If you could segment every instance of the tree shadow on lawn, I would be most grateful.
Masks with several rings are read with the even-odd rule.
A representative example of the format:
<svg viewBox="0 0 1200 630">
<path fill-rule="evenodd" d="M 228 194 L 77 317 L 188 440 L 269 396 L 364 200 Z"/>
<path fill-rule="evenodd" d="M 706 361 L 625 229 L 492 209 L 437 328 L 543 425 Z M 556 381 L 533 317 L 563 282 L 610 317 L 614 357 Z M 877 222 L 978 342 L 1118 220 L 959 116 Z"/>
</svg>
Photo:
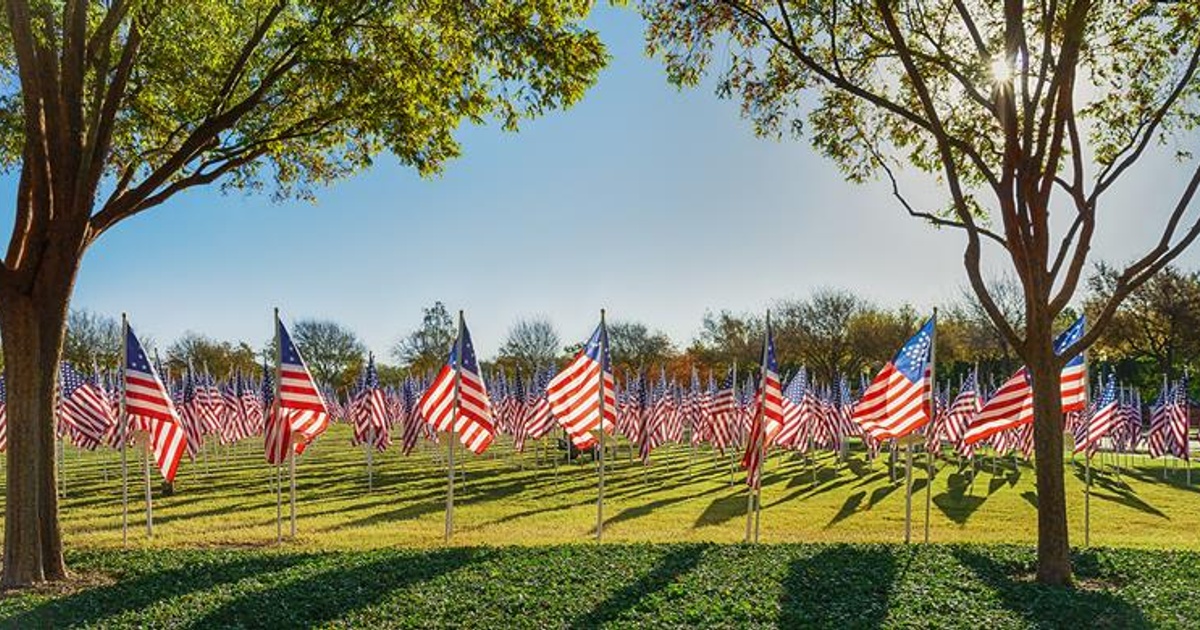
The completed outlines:
<svg viewBox="0 0 1200 630">
<path fill-rule="evenodd" d="M 608 623 L 618 621 L 623 613 L 635 609 L 644 598 L 667 587 L 681 576 L 693 570 L 700 562 L 705 547 L 700 545 L 689 545 L 681 548 L 674 548 L 664 555 L 649 572 L 611 594 L 603 601 L 598 603 L 588 612 L 574 619 L 568 627 L 580 629 L 598 628 Z"/>
<path fill-rule="evenodd" d="M 1033 580 L 1032 567 L 1016 562 L 1001 562 L 970 547 L 953 547 L 952 552 L 962 565 L 972 571 L 977 579 L 986 584 L 996 593 L 1005 608 L 1020 615 L 1030 626 L 1058 628 L 1081 627 L 1086 626 L 1098 628 L 1151 628 L 1141 610 L 1112 591 L 1110 586 L 1097 588 L 1043 586 Z M 1073 557 L 1076 582 L 1095 582 L 1104 578 L 1098 560 L 1093 552 L 1082 552 Z"/>
<path fill-rule="evenodd" d="M 897 578 L 897 558 L 888 548 L 880 546 L 859 546 L 835 545 L 822 550 L 812 556 L 793 561 L 783 582 L 783 594 L 781 598 L 778 626 L 782 628 L 872 628 L 880 626 L 886 618 L 892 585 Z"/>
<path fill-rule="evenodd" d="M 63 598 L 50 600 L 5 622 L 6 627 L 21 628 L 50 628 L 64 626 L 89 626 L 101 623 L 123 614 L 143 610 L 163 601 L 234 583 L 249 578 L 259 578 L 288 569 L 312 560 L 313 556 L 297 554 L 250 556 L 230 555 L 211 562 L 191 563 L 184 566 L 145 571 L 136 570 L 126 575 L 119 575 L 116 583 L 86 590 Z M 153 563 L 153 554 L 134 554 L 133 560 L 145 557 L 149 563 Z"/>
<path fill-rule="evenodd" d="M 392 553 L 352 556 L 353 562 L 339 564 L 308 573 L 299 579 L 283 581 L 263 590 L 244 593 L 225 603 L 189 625 L 198 629 L 229 627 L 255 628 L 292 627 L 312 627 L 340 619 L 348 614 L 380 602 L 400 591 L 487 558 L 491 553 L 486 550 L 463 548 L 416 552 L 414 557 L 398 557 Z"/>
</svg>

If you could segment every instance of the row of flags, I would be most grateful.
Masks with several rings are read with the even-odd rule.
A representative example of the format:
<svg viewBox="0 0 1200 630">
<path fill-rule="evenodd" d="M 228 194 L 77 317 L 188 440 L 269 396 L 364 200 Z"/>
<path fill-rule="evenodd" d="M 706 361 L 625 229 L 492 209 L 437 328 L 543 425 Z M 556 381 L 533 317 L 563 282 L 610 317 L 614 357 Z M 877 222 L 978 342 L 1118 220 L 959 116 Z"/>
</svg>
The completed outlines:
<svg viewBox="0 0 1200 630">
<path fill-rule="evenodd" d="M 276 319 L 279 359 L 274 373 L 265 364 L 259 381 L 238 376 L 223 385 L 190 370 L 167 387 L 131 329 L 127 327 L 122 389 L 96 375 L 84 376 L 68 363 L 61 364 L 60 430 L 81 447 L 118 446 L 132 433 L 146 436 L 163 477 L 172 480 L 183 454 L 194 459 L 205 436 L 214 435 L 229 443 L 261 434 L 268 463 L 279 464 L 308 447 L 335 417 L 354 423 L 354 442 L 382 450 L 391 445 L 393 432 L 399 431 L 405 455 L 422 439 L 437 441 L 437 432 L 450 431 L 474 454 L 484 453 L 499 433 L 511 435 L 518 450 L 560 426 L 578 449 L 594 446 L 596 431 L 619 432 L 638 446 L 639 456 L 647 464 L 654 449 L 668 443 L 709 444 L 721 452 L 741 448 L 750 483 L 758 484 L 760 461 L 767 448 L 840 450 L 849 437 L 862 437 L 873 457 L 884 443 L 918 433 L 932 451 L 948 445 L 967 457 L 985 442 L 998 452 L 1032 453 L 1032 390 L 1024 367 L 986 398 L 974 371 L 964 380 L 953 400 L 948 387 L 933 392 L 932 363 L 937 321 L 931 317 L 873 380 L 860 384 L 861 398 L 853 399 L 847 378 L 824 388 L 810 381 L 804 369 L 786 379 L 781 376 L 769 325 L 758 372 L 739 384 L 736 364 L 718 387 L 710 373 L 705 387 L 694 369 L 688 386 L 643 372 L 619 384 L 613 375 L 603 321 L 569 365 L 559 372 L 543 368 L 527 378 L 483 377 L 465 320 L 442 368 L 429 383 L 410 378 L 397 388 L 381 388 L 372 356 L 362 378 L 345 402 L 316 384 L 282 322 Z M 1119 449 L 1135 449 L 1141 437 L 1141 401 L 1108 378 L 1094 404 L 1088 409 L 1083 358 L 1074 356 L 1063 368 L 1061 399 L 1078 451 L 1093 452 L 1103 438 Z M 1166 386 L 1151 411 L 1148 445 L 1152 455 L 1188 456 L 1186 382 Z M 1055 348 L 1060 354 L 1084 333 L 1082 318 L 1056 339 Z M 3 382 L 0 378 L 0 449 L 4 446 Z M 122 390 L 127 427 L 118 423 Z"/>
</svg>

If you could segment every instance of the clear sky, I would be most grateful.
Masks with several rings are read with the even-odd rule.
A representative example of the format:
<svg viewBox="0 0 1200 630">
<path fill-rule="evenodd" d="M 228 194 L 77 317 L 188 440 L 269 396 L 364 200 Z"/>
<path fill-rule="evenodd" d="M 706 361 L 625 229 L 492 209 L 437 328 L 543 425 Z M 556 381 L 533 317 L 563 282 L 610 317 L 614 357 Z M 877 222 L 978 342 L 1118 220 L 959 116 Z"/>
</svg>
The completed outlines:
<svg viewBox="0 0 1200 630">
<path fill-rule="evenodd" d="M 384 355 L 393 342 L 420 322 L 421 308 L 437 300 L 465 312 L 480 356 L 491 357 L 511 323 L 521 316 L 544 315 L 554 320 L 565 343 L 584 340 L 604 306 L 612 319 L 634 319 L 665 331 L 683 345 L 697 333 L 704 310 L 759 311 L 777 297 L 803 297 L 818 286 L 847 287 L 886 305 L 908 302 L 924 309 L 956 297 L 964 283 L 961 236 L 908 219 L 882 182 L 857 187 L 844 182 L 834 167 L 801 142 L 757 139 L 733 102 L 718 100 L 710 86 L 681 92 L 668 84 L 660 63 L 644 56 L 641 19 L 632 11 L 600 5 L 592 20 L 613 56 L 594 89 L 575 107 L 526 124 L 518 135 L 475 126 L 459 132 L 465 154 L 436 178 L 423 180 L 383 155 L 371 171 L 318 192 L 318 201 L 276 203 L 262 197 L 195 190 L 114 228 L 86 254 L 73 305 L 115 315 L 126 310 L 140 333 L 166 343 L 187 330 L 260 344 L 270 336 L 271 306 L 279 306 L 288 320 L 310 317 L 331 318 L 352 327 L 372 350 Z M 1149 244 L 1184 180 L 1182 168 L 1155 158 L 1103 206 L 1094 257 L 1120 261 Z M 0 186 L 0 198 L 12 199 L 12 177 Z M 932 190 L 917 190 L 913 197 L 934 201 Z M 9 209 L 0 227 L 8 231 L 13 217 Z"/>
</svg>

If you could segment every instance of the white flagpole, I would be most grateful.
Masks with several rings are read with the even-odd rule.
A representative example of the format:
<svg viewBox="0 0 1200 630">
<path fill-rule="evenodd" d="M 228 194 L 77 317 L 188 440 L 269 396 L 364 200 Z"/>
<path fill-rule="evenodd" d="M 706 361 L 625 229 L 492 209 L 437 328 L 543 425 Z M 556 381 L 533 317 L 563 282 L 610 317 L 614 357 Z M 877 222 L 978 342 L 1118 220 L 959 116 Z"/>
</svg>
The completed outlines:
<svg viewBox="0 0 1200 630">
<path fill-rule="evenodd" d="M 276 306 L 273 316 L 273 322 L 275 346 L 275 374 L 273 407 L 278 409 L 280 404 L 279 398 L 280 392 L 281 358 L 281 340 L 279 332 L 279 311 Z M 277 544 L 282 542 L 282 462 L 277 462 L 276 467 L 277 514 Z M 274 420 L 282 424 L 284 418 L 281 409 Z M 290 442 L 286 448 L 292 449 Z M 275 430 L 282 431 L 281 426 Z"/>
<path fill-rule="evenodd" d="M 1090 499 L 1091 477 L 1091 457 L 1090 446 L 1084 449 L 1085 462 L 1085 548 L 1090 548 Z M 1087 384 L 1088 378 L 1087 362 L 1085 353 L 1084 364 L 1085 383 L 1084 390 L 1085 401 L 1083 413 L 1088 413 L 1088 388 Z M 1090 414 L 1084 427 L 1083 438 L 1086 442 L 1090 430 L 1091 418 Z M 1102 378 L 1100 385 L 1102 386 Z"/>
<path fill-rule="evenodd" d="M 459 420 L 460 411 L 461 379 L 463 360 L 463 345 L 464 314 L 460 309 L 459 316 L 454 368 L 455 372 L 453 396 L 453 410 L 450 429 L 446 434 L 448 459 L 448 479 L 445 520 L 445 539 L 447 543 L 451 540 L 453 529 L 454 487 L 455 467 L 454 454 L 455 428 Z"/>
<path fill-rule="evenodd" d="M 933 331 L 931 336 L 930 355 L 930 392 L 929 399 L 930 421 L 930 430 L 936 430 L 937 426 L 934 422 L 937 411 L 935 407 L 936 401 L 935 391 L 936 387 L 936 351 L 937 329 L 937 317 L 938 311 L 936 306 L 933 310 Z M 934 478 L 934 454 L 929 448 L 930 441 L 926 439 L 927 467 L 927 482 L 925 490 L 925 495 L 924 543 L 928 544 L 930 540 L 931 490 Z"/>
<path fill-rule="evenodd" d="M 120 426 L 121 446 L 122 490 L 122 533 L 123 545 L 127 545 L 128 539 L 128 496 L 129 492 L 128 479 L 127 447 L 128 439 L 128 423 L 125 400 L 125 381 L 127 361 L 128 326 L 126 313 L 122 313 L 122 330 L 120 360 L 121 360 L 119 386 L 120 390 L 118 418 Z"/>
<path fill-rule="evenodd" d="M 146 506 L 146 520 L 147 534 L 148 538 L 153 538 L 152 506 L 152 497 L 150 471 L 150 445 L 149 434 L 147 434 L 144 440 L 143 456 Z"/>
<path fill-rule="evenodd" d="M 599 446 L 597 458 L 598 470 L 598 491 L 596 537 L 597 542 L 602 542 L 603 526 L 604 484 L 605 480 L 604 455 L 605 437 L 604 425 L 605 411 L 605 360 L 607 356 L 607 335 L 605 317 L 605 308 L 600 311 L 600 325 L 601 329 L 600 338 L 601 348 L 599 349 L 600 369 L 599 375 L 600 385 L 598 389 L 599 407 Z"/>
<path fill-rule="evenodd" d="M 375 428 L 373 422 L 369 427 L 369 431 L 366 457 L 367 455 L 368 491 L 369 493 L 373 492 L 373 452 L 375 444 Z"/>
</svg>

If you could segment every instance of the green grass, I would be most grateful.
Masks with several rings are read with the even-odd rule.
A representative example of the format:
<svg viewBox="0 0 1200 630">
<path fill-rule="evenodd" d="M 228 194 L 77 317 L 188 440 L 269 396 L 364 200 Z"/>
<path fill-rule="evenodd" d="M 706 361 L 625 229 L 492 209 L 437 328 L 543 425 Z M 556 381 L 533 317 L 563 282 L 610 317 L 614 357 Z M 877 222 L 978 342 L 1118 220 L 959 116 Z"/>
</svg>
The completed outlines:
<svg viewBox="0 0 1200 630">
<path fill-rule="evenodd" d="M 929 485 L 922 460 L 914 478 L 914 540 L 922 539 L 926 486 L 931 489 L 931 546 L 903 547 L 904 473 L 893 483 L 884 458 L 870 465 L 859 451 L 840 464 L 827 454 L 813 463 L 793 454 L 773 454 L 764 477 L 761 546 L 738 545 L 745 533 L 746 495 L 740 471 L 731 482 L 729 460 L 679 446 L 659 450 L 649 468 L 630 460 L 626 445 L 608 466 L 604 546 L 594 545 L 596 470 L 592 463 L 553 464 L 531 452 L 519 456 L 500 443 L 485 457 L 458 456 L 464 476 L 456 484 L 455 535 L 449 546 L 443 540 L 446 475 L 442 449 L 426 448 L 405 459 L 395 451 L 376 456 L 374 490 L 369 492 L 363 451 L 348 446 L 349 428 L 335 425 L 298 463 L 298 537 L 276 546 L 274 471 L 263 463 L 259 443 L 210 451 L 206 463 L 184 464 L 173 495 L 164 497 L 155 481 L 155 537 L 145 536 L 139 459 L 131 457 L 130 549 L 122 549 L 119 464 L 115 453 L 66 452 L 62 524 L 75 580 L 68 585 L 0 597 L 0 627 L 330 627 L 592 627 L 605 626 L 756 627 L 990 626 L 1200 627 L 1195 588 L 1200 580 L 1200 474 L 1188 485 L 1184 469 L 1138 457 L 1095 461 L 1090 550 L 1076 551 L 1078 589 L 1042 588 L 1031 583 L 1036 496 L 1030 464 L 981 457 L 975 472 L 941 460 Z M 1074 545 L 1083 544 L 1083 460 L 1067 463 L 1068 506 Z"/>
<path fill-rule="evenodd" d="M 444 452 L 431 446 L 406 458 L 394 450 L 376 456 L 374 491 L 368 492 L 363 450 L 350 447 L 348 426 L 336 425 L 297 463 L 298 538 L 285 544 L 290 549 L 366 549 L 397 546 L 423 548 L 443 545 L 446 472 L 439 462 Z M 588 542 L 596 520 L 596 468 L 587 462 L 555 466 L 529 452 L 520 457 L 498 442 L 493 453 L 478 458 L 457 452 L 463 478 L 456 483 L 455 545 L 538 545 Z M 630 460 L 624 444 L 617 459 L 608 463 L 604 533 L 606 542 L 741 542 L 745 532 L 746 491 L 740 470 L 731 482 L 728 461 L 678 445 L 659 450 L 649 468 Z M 840 465 L 826 454 L 814 465 L 793 454 L 771 455 L 762 491 L 761 542 L 897 542 L 903 540 L 904 493 L 902 469 L 893 484 L 884 458 L 869 465 L 861 452 L 852 452 L 849 462 Z M 207 464 L 183 462 L 174 496 L 163 496 L 155 478 L 155 538 L 145 538 L 142 476 L 138 457 L 131 457 L 130 546 L 139 547 L 259 546 L 275 543 L 274 471 L 263 463 L 260 443 L 247 441 L 227 453 L 210 452 Z M 1189 487 L 1183 468 L 1171 468 L 1163 481 L 1163 461 L 1121 457 L 1119 470 L 1112 457 L 1097 459 L 1091 505 L 1092 545 L 1150 548 L 1200 548 L 1200 469 Z M 940 462 L 931 487 L 931 541 L 947 543 L 1033 543 L 1036 534 L 1034 473 L 1031 464 L 1005 459 L 996 463 L 984 456 L 974 476 L 951 461 Z M 121 496 L 117 454 L 67 451 L 65 471 L 68 492 L 62 503 L 62 525 L 69 548 L 120 547 L 121 543 Z M 1067 491 L 1072 543 L 1083 545 L 1084 471 L 1081 460 L 1067 463 Z M 926 472 L 918 456 L 913 503 L 914 539 L 923 538 Z"/>
<path fill-rule="evenodd" d="M 1076 555 L 1079 588 L 1041 588 L 1028 579 L 1034 558 L 1028 548 L 1011 546 L 785 545 L 637 545 L 565 545 L 550 547 L 464 547 L 422 550 L 395 549 L 314 553 L 266 550 L 90 550 L 70 554 L 75 569 L 91 579 L 89 585 L 70 592 L 26 592 L 0 599 L 0 627 L 130 627 L 245 628 L 354 627 L 374 628 L 457 627 L 476 628 L 717 627 L 920 627 L 1051 628 L 1088 626 L 1092 628 L 1191 627 L 1200 626 L 1200 607 L 1195 605 L 1195 585 L 1200 582 L 1200 554 L 1104 549 Z"/>
</svg>

